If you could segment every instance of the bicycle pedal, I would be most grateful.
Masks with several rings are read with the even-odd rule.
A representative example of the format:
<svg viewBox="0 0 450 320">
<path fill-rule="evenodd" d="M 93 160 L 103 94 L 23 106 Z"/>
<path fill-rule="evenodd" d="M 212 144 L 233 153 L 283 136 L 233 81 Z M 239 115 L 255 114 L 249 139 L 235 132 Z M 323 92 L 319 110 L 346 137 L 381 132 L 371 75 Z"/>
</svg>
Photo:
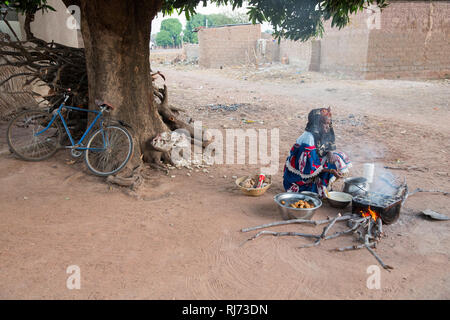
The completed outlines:
<svg viewBox="0 0 450 320">
<path fill-rule="evenodd" d="M 84 152 L 75 149 L 71 149 L 71 153 L 72 157 L 77 158 L 79 158 L 83 153 Z"/>
</svg>

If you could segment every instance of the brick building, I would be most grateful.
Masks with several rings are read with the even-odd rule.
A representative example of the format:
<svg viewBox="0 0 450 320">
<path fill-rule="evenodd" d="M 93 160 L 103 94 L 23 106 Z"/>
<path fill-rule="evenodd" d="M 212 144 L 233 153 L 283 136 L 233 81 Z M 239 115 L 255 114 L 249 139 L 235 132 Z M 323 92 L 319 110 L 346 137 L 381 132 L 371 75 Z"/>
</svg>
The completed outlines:
<svg viewBox="0 0 450 320">
<path fill-rule="evenodd" d="M 450 1 L 395 1 L 391 0 L 390 5 L 381 12 L 366 10 L 354 16 L 349 26 L 341 30 L 326 26 L 324 37 L 320 41 L 320 71 L 331 72 L 339 72 L 367 79 L 384 78 L 440 78 L 450 76 L 450 12 Z"/>
<path fill-rule="evenodd" d="M 450 1 L 417 1 L 391 0 L 389 6 L 381 12 L 376 9 L 367 9 L 352 16 L 350 24 L 343 29 L 331 28 L 329 21 L 325 26 L 324 37 L 302 43 L 284 40 L 278 45 L 260 33 L 260 25 L 242 25 L 203 29 L 199 31 L 199 64 L 204 67 L 215 68 L 222 66 L 249 64 L 268 60 L 277 61 L 284 59 L 304 70 L 338 73 L 364 79 L 387 78 L 441 78 L 450 76 L 450 14 Z"/>
<path fill-rule="evenodd" d="M 240 25 L 230 25 L 219 27 L 203 28 L 198 31 L 199 47 L 199 65 L 208 68 L 218 68 L 223 66 L 227 66 L 256 63 L 256 52 L 258 39 L 261 39 L 261 25 L 242 24 Z"/>
</svg>

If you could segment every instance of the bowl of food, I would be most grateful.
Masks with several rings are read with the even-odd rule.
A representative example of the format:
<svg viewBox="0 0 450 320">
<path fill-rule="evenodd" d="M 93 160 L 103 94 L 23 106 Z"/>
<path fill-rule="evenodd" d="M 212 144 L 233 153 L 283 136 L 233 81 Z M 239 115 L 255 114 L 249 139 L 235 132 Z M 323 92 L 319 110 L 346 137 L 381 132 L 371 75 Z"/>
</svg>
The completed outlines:
<svg viewBox="0 0 450 320">
<path fill-rule="evenodd" d="M 329 191 L 327 194 L 327 201 L 330 205 L 331 207 L 338 208 L 342 209 L 346 207 L 351 203 L 352 199 L 352 195 L 344 192 L 333 191 Z"/>
<path fill-rule="evenodd" d="M 275 203 L 278 205 L 279 212 L 284 220 L 295 219 L 310 219 L 314 214 L 316 210 L 322 206 L 322 201 L 318 198 L 299 193 L 286 192 L 284 193 L 277 194 L 274 198 Z"/>
<path fill-rule="evenodd" d="M 258 188 L 259 176 L 257 175 L 253 175 L 255 176 L 244 176 L 237 179 L 236 179 L 235 183 L 244 194 L 251 196 L 259 196 L 265 193 L 271 185 L 271 176 L 265 176 L 262 186 Z"/>
</svg>

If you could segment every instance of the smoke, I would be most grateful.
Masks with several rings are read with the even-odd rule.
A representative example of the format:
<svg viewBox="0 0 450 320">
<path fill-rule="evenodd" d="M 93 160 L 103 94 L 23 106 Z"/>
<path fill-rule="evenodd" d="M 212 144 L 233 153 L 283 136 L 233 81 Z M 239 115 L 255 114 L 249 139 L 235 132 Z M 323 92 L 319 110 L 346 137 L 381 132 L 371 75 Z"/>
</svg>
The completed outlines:
<svg viewBox="0 0 450 320">
<path fill-rule="evenodd" d="M 364 163 L 374 163 L 374 169 L 373 180 L 369 187 L 369 191 L 372 192 L 380 193 L 391 196 L 395 195 L 398 189 L 399 184 L 399 178 L 383 167 L 386 165 L 383 160 L 384 160 L 386 149 L 384 145 L 380 144 L 375 144 L 362 139 L 356 143 L 352 143 L 342 146 L 342 150 L 348 155 L 353 165 L 351 176 L 363 176 L 363 169 Z"/>
<path fill-rule="evenodd" d="M 374 144 L 370 142 L 361 139 L 357 142 L 345 143 L 341 144 L 337 141 L 342 148 L 342 149 L 349 157 L 353 163 L 374 163 L 378 160 L 384 159 L 385 154 L 385 150 L 386 150 L 384 146 L 380 144 Z"/>
<path fill-rule="evenodd" d="M 385 169 L 383 163 L 376 163 L 375 166 L 373 182 L 370 185 L 370 191 L 384 194 L 388 195 L 393 196 L 395 195 L 398 189 L 398 177 L 397 177 L 389 171 Z"/>
</svg>

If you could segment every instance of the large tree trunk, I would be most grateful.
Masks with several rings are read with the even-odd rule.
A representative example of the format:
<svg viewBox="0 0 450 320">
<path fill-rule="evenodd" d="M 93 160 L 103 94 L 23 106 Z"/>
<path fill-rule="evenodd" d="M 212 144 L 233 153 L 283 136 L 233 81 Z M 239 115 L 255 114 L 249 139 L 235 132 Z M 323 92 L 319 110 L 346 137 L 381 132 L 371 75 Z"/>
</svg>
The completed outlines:
<svg viewBox="0 0 450 320">
<path fill-rule="evenodd" d="M 159 114 L 153 98 L 149 56 L 149 45 L 151 30 L 151 22 L 161 7 L 161 0 L 134 1 L 130 0 L 81 0 L 81 28 L 85 49 L 89 89 L 89 98 L 90 108 L 95 108 L 94 103 L 95 99 L 102 99 L 115 106 L 112 116 L 131 125 L 135 146 L 135 151 L 131 162 L 132 166 L 139 165 L 151 147 L 150 142 L 153 137 L 160 132 L 168 130 Z M 72 2 L 67 0 L 67 4 Z"/>
</svg>

